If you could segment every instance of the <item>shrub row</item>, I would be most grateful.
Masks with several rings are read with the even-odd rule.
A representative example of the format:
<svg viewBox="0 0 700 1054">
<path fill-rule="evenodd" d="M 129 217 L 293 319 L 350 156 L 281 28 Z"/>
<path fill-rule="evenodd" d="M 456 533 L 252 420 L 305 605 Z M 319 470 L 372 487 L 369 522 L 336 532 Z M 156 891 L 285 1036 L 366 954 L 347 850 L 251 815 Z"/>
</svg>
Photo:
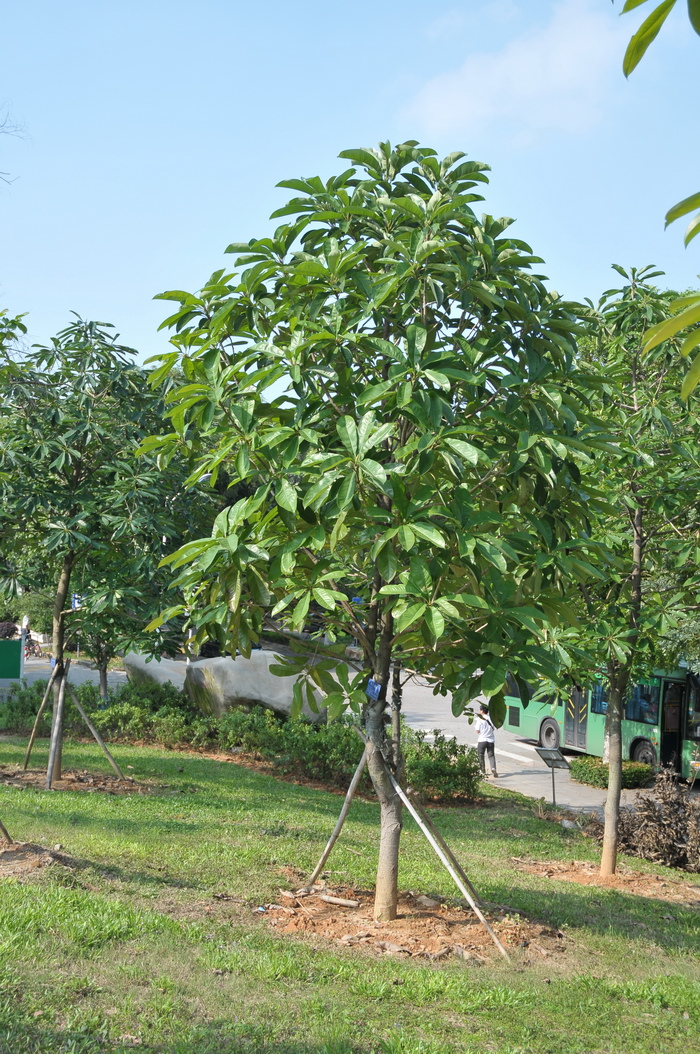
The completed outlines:
<svg viewBox="0 0 700 1054">
<path fill-rule="evenodd" d="M 581 756 L 570 761 L 571 776 L 575 781 L 596 787 L 607 788 L 608 784 L 608 765 L 599 758 L 586 756 Z M 653 778 L 654 772 L 651 766 L 640 762 L 624 761 L 622 765 L 622 788 L 636 788 L 648 786 Z"/>
<path fill-rule="evenodd" d="M 286 720 L 263 708 L 231 710 L 219 719 L 204 716 L 184 694 L 169 685 L 136 685 L 128 683 L 111 693 L 107 702 L 100 700 L 96 687 L 85 683 L 76 689 L 80 701 L 101 733 L 110 741 L 144 741 L 172 748 L 179 747 L 242 753 L 269 763 L 281 774 L 318 779 L 344 789 L 348 786 L 362 754 L 362 744 L 349 719 L 315 726 L 303 721 Z M 435 730 L 432 743 L 426 733 L 415 732 L 404 725 L 402 734 L 406 766 L 404 781 L 421 796 L 434 799 L 474 798 L 481 780 L 476 752 Z M 0 726 L 25 734 L 32 728 L 46 685 L 38 682 L 28 686 L 14 685 L 0 706 Z M 76 710 L 69 704 L 66 709 L 65 726 L 68 732 L 83 735 L 86 731 Z M 50 707 L 42 718 L 38 734 L 46 736 L 50 730 Z M 369 788 L 369 778 L 365 772 L 364 787 Z"/>
</svg>

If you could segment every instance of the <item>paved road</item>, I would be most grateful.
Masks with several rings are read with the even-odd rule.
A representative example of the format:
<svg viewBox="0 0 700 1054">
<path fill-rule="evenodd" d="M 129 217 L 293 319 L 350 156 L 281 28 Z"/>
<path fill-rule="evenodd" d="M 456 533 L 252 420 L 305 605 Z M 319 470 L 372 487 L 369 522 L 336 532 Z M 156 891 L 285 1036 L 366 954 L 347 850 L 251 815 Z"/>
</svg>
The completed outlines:
<svg viewBox="0 0 700 1054">
<path fill-rule="evenodd" d="M 548 802 L 552 802 L 552 774 L 536 753 L 534 743 L 520 738 L 505 730 L 498 730 L 496 736 L 496 760 L 499 773 L 498 785 L 536 799 L 543 798 Z M 452 714 L 450 697 L 433 696 L 432 688 L 418 677 L 404 685 L 403 716 L 410 727 L 430 733 L 438 728 L 450 737 L 454 736 L 460 743 L 475 746 L 477 737 L 466 716 L 455 718 Z M 555 791 L 557 805 L 573 811 L 601 811 L 606 795 L 604 790 L 584 786 L 571 781 L 568 771 L 558 769 L 555 773 Z M 48 660 L 28 659 L 25 664 L 25 676 L 28 682 L 49 678 L 50 672 Z M 98 671 L 73 663 L 70 670 L 70 678 L 73 683 L 98 682 Z M 126 674 L 117 671 L 108 673 L 108 683 L 111 688 L 126 682 Z M 636 791 L 623 791 L 623 803 L 631 803 L 634 799 Z M 574 752 L 565 751 L 566 755 L 575 756 Z"/>
<path fill-rule="evenodd" d="M 536 799 L 543 798 L 548 802 L 552 802 L 552 774 L 535 751 L 535 742 L 521 738 L 501 728 L 496 734 L 495 755 L 499 774 L 498 785 Z M 418 677 L 404 685 L 403 712 L 405 721 L 412 728 L 430 732 L 437 729 L 467 745 L 476 746 L 477 735 L 466 714 L 456 719 L 452 714 L 450 697 L 434 696 L 430 686 Z M 568 770 L 555 770 L 555 792 L 557 805 L 573 811 L 601 812 L 606 796 L 605 790 L 585 786 L 572 781 Z M 637 792 L 623 790 L 623 805 L 632 803 Z M 577 756 L 575 752 L 564 749 L 562 753 L 569 757 Z"/>
</svg>

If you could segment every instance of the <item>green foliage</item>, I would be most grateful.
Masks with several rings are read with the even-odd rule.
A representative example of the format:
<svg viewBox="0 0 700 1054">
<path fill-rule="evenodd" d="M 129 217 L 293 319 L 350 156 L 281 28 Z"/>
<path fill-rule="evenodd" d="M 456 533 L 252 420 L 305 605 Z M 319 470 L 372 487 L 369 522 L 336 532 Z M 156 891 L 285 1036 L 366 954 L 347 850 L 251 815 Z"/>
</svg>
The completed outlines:
<svg viewBox="0 0 700 1054">
<path fill-rule="evenodd" d="M 52 633 L 53 599 L 43 593 L 33 592 L 24 592 L 13 599 L 13 606 L 18 610 L 20 618 L 26 615 L 29 619 L 30 630 L 34 633 L 48 634 Z"/>
<path fill-rule="evenodd" d="M 29 685 L 19 682 L 12 682 L 0 697 L 0 728 L 26 734 L 32 727 L 46 688 L 46 683 L 39 681 Z M 39 735 L 46 735 L 50 730 L 51 715 L 50 708 L 45 713 L 39 728 Z"/>
<path fill-rule="evenodd" d="M 173 432 L 143 445 L 167 458 L 186 444 L 199 465 L 192 477 L 230 467 L 232 482 L 249 486 L 248 494 L 218 516 L 211 535 L 185 546 L 171 558 L 199 631 L 246 655 L 265 627 L 301 632 L 313 621 L 313 664 L 287 662 L 287 672 L 299 677 L 295 707 L 302 707 L 302 686 L 321 689 L 331 717 L 365 706 L 364 683 L 369 672 L 383 686 L 378 705 L 383 708 L 392 650 L 400 650 L 415 669 L 429 670 L 452 695 L 456 712 L 480 692 L 491 698 L 498 716 L 508 670 L 530 681 L 543 668 L 556 677 L 557 650 L 543 646 L 548 627 L 575 617 L 562 600 L 562 578 L 592 574 L 584 530 L 596 497 L 581 490 L 581 469 L 590 459 L 588 439 L 597 432 L 585 409 L 590 378 L 576 369 L 575 335 L 581 328 L 576 307 L 550 295 L 532 266 L 541 262 L 526 244 L 508 235 L 509 219 L 477 218 L 472 208 L 487 167 L 455 153 L 440 161 L 432 150 L 410 143 L 342 153 L 352 166 L 330 180 L 291 180 L 281 184 L 301 193 L 275 214 L 288 220 L 272 237 L 229 246 L 242 273 L 217 272 L 198 294 L 175 290 L 161 294 L 176 310 L 162 325 L 171 328 L 173 348 L 153 372 L 154 385 L 171 376 L 170 413 Z M 358 639 L 363 657 L 357 676 L 338 684 L 343 652 L 317 643 L 349 636 Z M 184 613 L 184 604 L 162 614 Z M 283 397 L 272 387 L 287 383 Z"/>
<path fill-rule="evenodd" d="M 119 648 L 168 649 L 167 631 L 157 638 L 143 633 L 143 626 L 161 606 L 165 582 L 157 567 L 165 551 L 182 543 L 192 525 L 202 526 L 201 514 L 211 504 L 196 490 L 184 498 L 181 493 L 189 470 L 177 456 L 166 467 L 151 456 L 137 457 L 139 443 L 162 422 L 164 390 L 150 387 L 144 370 L 132 361 L 134 351 L 119 344 L 111 326 L 77 319 L 46 346 L 21 352 L 0 346 L 0 496 L 4 510 L 0 534 L 4 572 L 0 577 L 0 591 L 33 590 L 12 598 L 14 606 L 30 616 L 31 627 L 39 632 L 51 631 L 47 604 L 60 606 L 58 658 L 62 657 L 65 627 L 80 631 L 102 668 Z M 71 610 L 70 595 L 73 590 L 84 596 L 81 609 Z"/>
<path fill-rule="evenodd" d="M 664 341 L 676 337 L 690 327 L 690 331 L 685 337 L 680 346 L 680 353 L 683 358 L 687 358 L 700 342 L 700 293 L 692 293 L 673 301 L 668 305 L 671 316 L 648 329 L 644 335 L 644 354 L 651 352 Z M 700 382 L 700 353 L 694 358 L 683 378 L 680 391 L 681 399 L 686 401 Z"/>
<path fill-rule="evenodd" d="M 363 747 L 350 721 L 314 724 L 301 720 L 287 720 L 264 708 L 232 709 L 219 719 L 202 717 L 185 694 L 170 685 L 128 683 L 111 692 L 106 702 L 100 698 L 95 685 L 81 684 L 75 691 L 99 731 L 110 741 L 140 741 L 171 747 L 188 747 L 247 754 L 271 763 L 278 772 L 322 781 L 346 789 L 359 762 Z M 437 732 L 434 744 L 427 743 L 424 735 L 403 727 L 407 780 L 414 790 L 429 798 L 475 797 L 480 777 L 476 752 Z M 30 686 L 14 684 L 0 703 L 0 727 L 25 734 L 31 729 L 45 689 L 45 682 L 35 682 Z M 78 712 L 67 702 L 66 729 L 82 737 L 87 734 Z M 49 735 L 51 720 L 51 708 L 46 709 L 38 734 Z M 369 779 L 365 776 L 364 788 L 369 788 Z"/>
<path fill-rule="evenodd" d="M 6 640 L 14 637 L 18 630 L 18 626 L 13 622 L 9 621 L 0 622 L 0 640 Z"/>
<path fill-rule="evenodd" d="M 571 776 L 575 781 L 596 787 L 607 788 L 608 780 L 609 766 L 599 758 L 586 756 L 580 756 L 570 760 Z M 638 762 L 630 761 L 622 761 L 622 787 L 627 788 L 636 788 L 648 786 L 654 777 L 654 770 L 652 766 Z"/>
<path fill-rule="evenodd" d="M 425 733 L 403 727 L 403 744 L 406 768 L 406 779 L 410 787 L 424 797 L 433 798 L 462 797 L 473 798 L 477 795 L 481 778 L 476 750 L 458 742 L 455 737 L 448 738 L 438 729 L 434 730 L 432 743 L 427 742 Z"/>
</svg>

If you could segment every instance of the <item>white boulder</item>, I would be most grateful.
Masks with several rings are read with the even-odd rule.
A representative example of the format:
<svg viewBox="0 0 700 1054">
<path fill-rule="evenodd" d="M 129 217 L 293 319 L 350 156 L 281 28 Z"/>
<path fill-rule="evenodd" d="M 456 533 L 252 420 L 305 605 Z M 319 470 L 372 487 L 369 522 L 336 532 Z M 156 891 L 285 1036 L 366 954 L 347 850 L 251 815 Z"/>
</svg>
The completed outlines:
<svg viewBox="0 0 700 1054">
<path fill-rule="evenodd" d="M 150 658 L 135 652 L 129 652 L 124 656 L 122 661 L 129 680 L 135 683 L 152 682 L 161 684 L 170 683 L 179 690 L 184 690 L 186 667 L 185 662 L 166 658 Z"/>
<path fill-rule="evenodd" d="M 185 692 L 205 712 L 220 716 L 232 707 L 262 706 L 284 715 L 289 715 L 292 706 L 294 677 L 280 677 L 270 672 L 270 666 L 280 662 L 280 658 L 270 651 L 255 650 L 247 660 L 244 656 L 211 658 L 195 661 L 188 666 L 185 681 Z M 326 721 L 326 711 L 319 706 L 319 713 L 314 713 L 305 701 L 302 712 L 304 717 L 313 722 Z M 321 697 L 317 693 L 316 700 L 320 705 Z"/>
</svg>

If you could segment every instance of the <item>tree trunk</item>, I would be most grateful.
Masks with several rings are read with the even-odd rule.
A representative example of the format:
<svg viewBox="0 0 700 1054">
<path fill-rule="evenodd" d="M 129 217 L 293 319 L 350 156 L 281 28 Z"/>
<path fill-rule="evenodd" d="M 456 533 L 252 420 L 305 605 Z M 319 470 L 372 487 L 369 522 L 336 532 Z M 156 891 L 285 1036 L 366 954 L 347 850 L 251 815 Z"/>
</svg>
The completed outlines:
<svg viewBox="0 0 700 1054">
<path fill-rule="evenodd" d="M 59 710 L 58 701 L 64 665 L 65 618 L 64 614 L 66 603 L 70 588 L 71 573 L 74 561 L 74 553 L 69 553 L 64 558 L 55 595 L 52 624 L 52 654 L 58 673 L 54 687 L 53 716 L 53 726 L 59 719 L 62 727 L 62 720 Z M 54 769 L 54 779 L 60 779 L 62 774 L 62 750 L 63 728 L 59 727 L 56 731 L 57 739 L 57 748 Z M 52 737 L 55 732 L 52 725 Z"/>
<path fill-rule="evenodd" d="M 99 693 L 101 700 L 106 700 L 108 692 L 107 677 L 107 665 L 99 666 Z"/>
<path fill-rule="evenodd" d="M 600 871 L 601 877 L 608 877 L 614 874 L 616 869 L 618 845 L 618 828 L 622 782 L 622 747 L 621 718 L 623 693 L 619 677 L 614 672 L 610 677 L 610 684 L 606 722 L 606 748 L 608 764 L 608 790 L 604 810 L 604 832 Z"/>
<path fill-rule="evenodd" d="M 400 837 L 402 826 L 402 804 L 391 783 L 381 759 L 388 753 L 384 719 L 385 701 L 378 701 L 373 705 L 368 706 L 365 716 L 365 725 L 368 738 L 368 769 L 380 806 L 380 842 L 375 894 L 374 917 L 377 921 L 389 921 L 396 918 L 398 895 L 398 869 Z"/>
<path fill-rule="evenodd" d="M 380 806 L 380 843 L 375 893 L 374 918 L 378 921 L 388 921 L 397 918 L 399 850 L 402 821 L 402 802 L 393 787 L 382 759 L 392 768 L 398 768 L 394 755 L 394 746 L 400 752 L 400 746 L 389 741 L 386 734 L 387 698 L 392 658 L 391 645 L 393 634 L 393 621 L 391 613 L 378 609 L 374 636 L 377 646 L 373 677 L 381 686 L 379 700 L 368 702 L 365 711 L 365 728 L 368 739 L 368 769 Z"/>
</svg>

